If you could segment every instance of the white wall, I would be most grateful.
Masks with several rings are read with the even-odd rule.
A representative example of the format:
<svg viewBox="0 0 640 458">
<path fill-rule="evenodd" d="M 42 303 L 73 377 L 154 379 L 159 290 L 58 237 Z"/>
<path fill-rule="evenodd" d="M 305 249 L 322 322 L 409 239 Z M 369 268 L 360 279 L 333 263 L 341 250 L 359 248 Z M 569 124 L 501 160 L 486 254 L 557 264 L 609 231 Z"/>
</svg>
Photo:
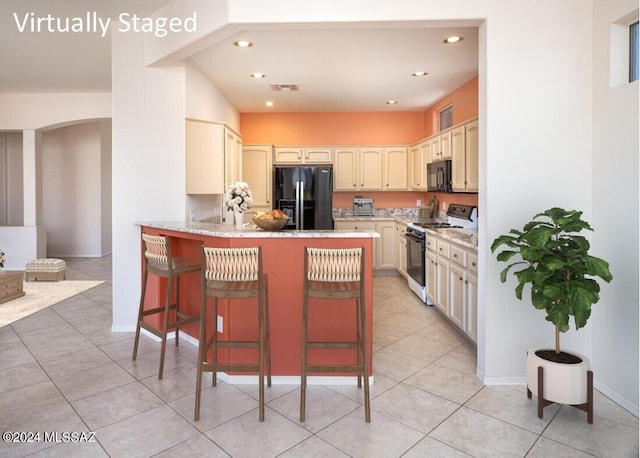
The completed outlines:
<svg viewBox="0 0 640 458">
<path fill-rule="evenodd" d="M 638 21 L 638 2 L 633 0 L 596 0 L 594 4 L 593 39 L 594 72 L 593 87 L 594 98 L 593 161 L 593 211 L 592 224 L 595 230 L 592 242 L 593 252 L 610 262 L 613 279 L 611 286 L 603 289 L 600 302 L 593 307 L 592 331 L 593 337 L 592 356 L 597 388 L 638 415 L 639 334 L 638 329 L 639 236 L 638 217 L 640 189 L 638 175 L 639 167 L 638 114 L 639 82 L 627 83 L 628 22 L 615 23 L 635 10 L 635 21 Z M 615 58 L 621 49 L 622 59 Z M 618 41 L 614 35 L 619 32 L 621 36 Z"/>
<path fill-rule="evenodd" d="M 113 70 L 113 264 L 114 268 L 113 291 L 113 330 L 135 330 L 136 306 L 140 292 L 140 230 L 136 223 L 153 220 L 184 220 L 186 212 L 185 201 L 184 137 L 185 121 L 188 108 L 190 116 L 226 122 L 238 126 L 239 115 L 214 86 L 197 71 L 180 66 L 172 67 L 145 67 L 142 34 L 114 33 L 112 38 Z"/>
<path fill-rule="evenodd" d="M 110 183 L 104 183 L 102 173 L 103 160 L 102 141 L 102 124 L 98 122 L 88 122 L 48 131 L 43 134 L 42 157 L 42 182 L 43 216 L 42 221 L 47 231 L 47 255 L 51 257 L 99 257 L 104 255 L 102 243 L 103 233 L 103 223 L 102 212 L 103 192 L 111 193 Z M 105 155 L 111 154 L 108 150 Z"/>
<path fill-rule="evenodd" d="M 108 120 L 103 120 L 100 124 L 101 129 L 100 133 L 101 145 L 100 150 L 101 154 L 100 169 L 101 174 L 100 178 L 101 188 L 100 192 L 101 220 L 101 229 L 102 234 L 101 241 L 101 251 L 102 255 L 111 254 L 112 250 L 112 123 L 110 119 Z"/>
<path fill-rule="evenodd" d="M 143 34 L 131 33 L 112 33 L 112 78 L 113 100 L 112 142 L 113 210 L 113 330 L 134 330 L 140 291 L 140 229 L 135 223 L 147 220 L 182 220 L 185 213 L 184 131 L 185 107 L 185 72 L 183 67 L 145 68 L 143 58 Z"/>
</svg>

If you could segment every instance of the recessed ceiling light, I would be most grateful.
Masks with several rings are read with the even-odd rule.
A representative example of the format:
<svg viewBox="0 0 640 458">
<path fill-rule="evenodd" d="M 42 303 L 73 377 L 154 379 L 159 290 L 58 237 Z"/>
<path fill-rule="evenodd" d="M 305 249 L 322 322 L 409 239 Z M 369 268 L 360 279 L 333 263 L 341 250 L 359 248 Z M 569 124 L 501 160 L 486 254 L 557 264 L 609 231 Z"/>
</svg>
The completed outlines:
<svg viewBox="0 0 640 458">
<path fill-rule="evenodd" d="M 398 101 L 394 100 L 390 100 L 386 102 L 386 104 L 393 105 L 398 103 Z"/>
<path fill-rule="evenodd" d="M 253 45 L 253 43 L 247 40 L 238 40 L 234 42 L 234 44 L 236 47 L 245 48 L 252 47 Z"/>
<path fill-rule="evenodd" d="M 274 102 L 272 101 L 266 101 L 265 104 L 265 106 L 269 107 L 273 107 L 274 106 Z"/>
<path fill-rule="evenodd" d="M 253 78 L 259 79 L 267 77 L 266 76 L 266 75 L 260 72 L 254 72 L 256 73 L 252 73 L 250 76 Z"/>
<path fill-rule="evenodd" d="M 420 77 L 427 76 L 428 74 L 427 72 L 423 71 L 417 71 L 412 73 L 412 76 L 416 77 Z"/>
<path fill-rule="evenodd" d="M 462 36 L 458 36 L 454 35 L 446 38 L 446 39 L 442 41 L 447 44 L 451 44 L 463 41 L 464 38 Z"/>
</svg>

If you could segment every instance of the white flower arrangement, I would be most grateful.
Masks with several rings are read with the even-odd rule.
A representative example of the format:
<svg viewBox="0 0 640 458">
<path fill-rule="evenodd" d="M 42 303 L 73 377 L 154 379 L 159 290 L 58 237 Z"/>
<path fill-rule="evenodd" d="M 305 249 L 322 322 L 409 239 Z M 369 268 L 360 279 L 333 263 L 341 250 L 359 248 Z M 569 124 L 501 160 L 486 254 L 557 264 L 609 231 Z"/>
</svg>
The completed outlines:
<svg viewBox="0 0 640 458">
<path fill-rule="evenodd" d="M 2 268 L 4 267 L 5 259 L 5 254 L 1 249 L 0 252 L 0 268 Z"/>
<path fill-rule="evenodd" d="M 249 185 L 245 182 L 237 182 L 230 185 L 225 192 L 224 203 L 225 206 L 228 210 L 242 213 L 249 209 L 253 201 Z"/>
</svg>

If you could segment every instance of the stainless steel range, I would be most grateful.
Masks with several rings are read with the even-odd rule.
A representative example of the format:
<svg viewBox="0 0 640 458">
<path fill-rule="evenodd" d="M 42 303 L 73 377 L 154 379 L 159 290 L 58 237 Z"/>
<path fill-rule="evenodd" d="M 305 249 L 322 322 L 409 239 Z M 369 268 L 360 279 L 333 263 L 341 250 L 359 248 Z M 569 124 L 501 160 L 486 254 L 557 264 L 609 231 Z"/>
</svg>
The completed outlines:
<svg viewBox="0 0 640 458">
<path fill-rule="evenodd" d="M 406 233 L 407 245 L 407 274 L 409 288 L 424 302 L 431 305 L 427 298 L 425 271 L 426 255 L 426 239 L 428 236 L 427 229 L 451 228 L 470 229 L 477 229 L 477 211 L 476 207 L 457 204 L 450 204 L 447 211 L 448 221 L 437 221 L 429 220 L 412 222 L 408 225 Z"/>
</svg>

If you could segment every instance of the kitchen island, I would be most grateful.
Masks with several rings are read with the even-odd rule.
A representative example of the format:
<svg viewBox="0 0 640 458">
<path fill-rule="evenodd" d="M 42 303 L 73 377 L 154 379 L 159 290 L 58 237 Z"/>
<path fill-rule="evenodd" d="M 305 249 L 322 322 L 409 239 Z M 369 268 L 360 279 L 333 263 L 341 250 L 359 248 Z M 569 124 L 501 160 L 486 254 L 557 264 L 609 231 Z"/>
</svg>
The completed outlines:
<svg viewBox="0 0 640 458">
<path fill-rule="evenodd" d="M 367 318 L 367 343 L 370 373 L 372 373 L 371 354 L 372 330 L 372 282 L 373 238 L 380 236 L 374 231 L 352 231 L 314 230 L 269 232 L 261 229 L 247 226 L 240 231 L 228 226 L 207 223 L 171 222 L 139 222 L 142 231 L 154 235 L 163 235 L 171 237 L 172 255 L 200 260 L 202 246 L 233 248 L 262 246 L 263 272 L 268 275 L 272 356 L 272 372 L 275 383 L 299 383 L 301 359 L 301 338 L 304 247 L 337 248 L 363 247 L 365 256 L 365 303 Z M 309 334 L 314 340 L 326 337 L 341 339 L 353 339 L 355 332 L 355 314 L 353 306 L 345 301 L 324 301 L 323 306 L 314 307 L 313 299 L 311 305 Z M 231 309 L 227 301 L 221 300 L 219 309 L 222 330 L 218 339 L 256 337 L 255 300 L 233 300 Z M 197 316 L 200 309 L 200 274 L 192 274 L 181 277 L 180 292 L 181 309 Z M 164 299 L 166 280 L 150 275 L 145 304 L 149 309 Z M 356 356 L 344 351 L 339 355 L 326 355 L 326 351 L 309 354 L 311 359 L 321 364 L 329 356 L 338 363 L 351 363 Z M 255 358 L 255 351 L 235 350 L 244 354 L 234 354 L 234 360 L 248 361 Z M 198 338 L 199 327 L 196 323 L 181 328 L 194 339 Z M 208 334 L 215 321 L 209 306 L 207 321 Z M 221 359 L 228 357 L 228 350 L 219 352 Z M 322 376 L 322 383 L 330 383 L 327 376 Z M 344 383 L 345 379 L 339 376 L 332 379 Z"/>
</svg>

